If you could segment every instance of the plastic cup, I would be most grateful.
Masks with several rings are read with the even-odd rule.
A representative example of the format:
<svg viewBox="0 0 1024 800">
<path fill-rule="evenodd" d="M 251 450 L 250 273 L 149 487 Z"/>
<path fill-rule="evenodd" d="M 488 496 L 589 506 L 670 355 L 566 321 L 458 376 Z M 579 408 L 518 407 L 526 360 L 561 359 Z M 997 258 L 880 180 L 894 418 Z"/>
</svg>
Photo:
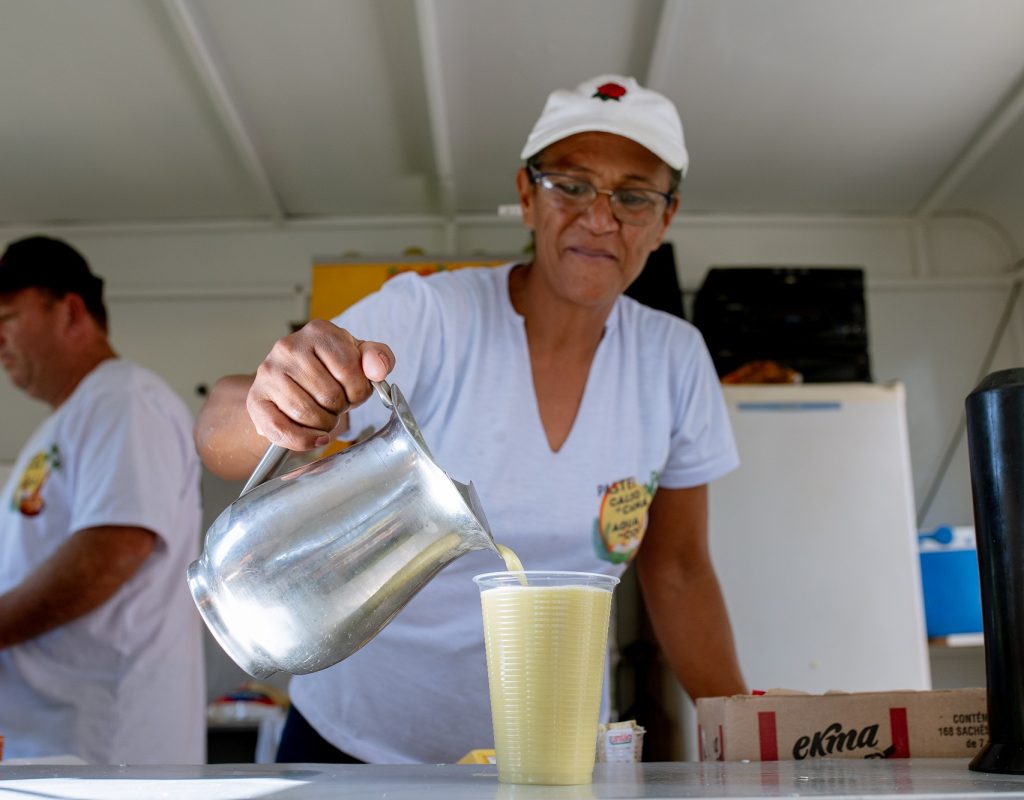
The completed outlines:
<svg viewBox="0 0 1024 800">
<path fill-rule="evenodd" d="M 528 571 L 488 573 L 473 578 L 480 588 L 491 706 L 499 782 L 522 784 L 591 784 L 595 758 L 612 592 L 619 579 L 607 575 L 573 572 Z M 520 581 L 525 573 L 526 586 Z"/>
</svg>

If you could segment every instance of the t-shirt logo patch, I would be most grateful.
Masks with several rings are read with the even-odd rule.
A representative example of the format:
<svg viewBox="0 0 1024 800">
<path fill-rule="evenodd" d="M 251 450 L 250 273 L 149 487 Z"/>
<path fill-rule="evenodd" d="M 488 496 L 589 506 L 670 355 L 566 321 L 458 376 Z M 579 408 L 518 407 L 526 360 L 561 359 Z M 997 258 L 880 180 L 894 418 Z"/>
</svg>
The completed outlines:
<svg viewBox="0 0 1024 800">
<path fill-rule="evenodd" d="M 52 470 L 61 468 L 61 458 L 58 446 L 54 443 L 48 451 L 41 451 L 32 457 L 16 485 L 10 504 L 11 509 L 27 516 L 36 516 L 43 510 L 45 503 L 42 497 L 41 490 Z"/>
<path fill-rule="evenodd" d="M 658 473 L 652 473 L 650 482 L 644 485 L 631 477 L 598 488 L 601 499 L 599 512 L 594 524 L 594 544 L 598 557 L 612 563 L 627 563 L 634 555 L 641 542 L 648 523 L 648 510 L 657 487 Z"/>
</svg>

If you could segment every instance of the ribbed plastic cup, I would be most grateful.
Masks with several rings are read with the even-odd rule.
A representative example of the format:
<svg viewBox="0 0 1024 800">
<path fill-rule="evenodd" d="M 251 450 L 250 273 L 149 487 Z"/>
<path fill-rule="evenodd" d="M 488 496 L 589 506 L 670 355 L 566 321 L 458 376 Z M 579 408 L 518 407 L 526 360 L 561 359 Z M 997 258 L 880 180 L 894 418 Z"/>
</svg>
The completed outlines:
<svg viewBox="0 0 1024 800">
<path fill-rule="evenodd" d="M 619 579 L 607 575 L 573 572 L 528 571 L 488 573 L 473 578 L 480 587 L 491 706 L 499 782 L 521 784 L 586 784 L 592 781 L 605 663 L 612 592 Z"/>
</svg>

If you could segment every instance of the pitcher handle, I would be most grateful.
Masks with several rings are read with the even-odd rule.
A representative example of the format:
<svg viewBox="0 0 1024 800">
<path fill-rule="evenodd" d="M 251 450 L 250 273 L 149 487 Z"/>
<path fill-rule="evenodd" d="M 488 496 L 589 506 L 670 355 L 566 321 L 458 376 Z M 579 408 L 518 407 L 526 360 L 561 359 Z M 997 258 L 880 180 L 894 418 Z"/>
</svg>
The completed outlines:
<svg viewBox="0 0 1024 800">
<path fill-rule="evenodd" d="M 393 409 L 392 392 L 390 384 L 385 380 L 379 381 L 371 381 L 371 383 L 387 409 Z"/>
<path fill-rule="evenodd" d="M 289 449 L 271 443 L 266 450 L 241 491 L 239 497 L 243 496 L 257 486 L 261 484 L 275 473 L 290 453 Z M 392 409 L 393 405 L 391 387 L 386 380 L 370 381 L 386 408 Z"/>
</svg>

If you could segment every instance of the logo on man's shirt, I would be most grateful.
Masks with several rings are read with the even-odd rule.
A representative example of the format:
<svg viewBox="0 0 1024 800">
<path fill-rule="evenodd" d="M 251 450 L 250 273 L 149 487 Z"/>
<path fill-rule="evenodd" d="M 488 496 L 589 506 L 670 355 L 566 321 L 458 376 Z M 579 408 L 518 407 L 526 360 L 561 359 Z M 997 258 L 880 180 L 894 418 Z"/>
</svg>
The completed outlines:
<svg viewBox="0 0 1024 800">
<path fill-rule="evenodd" d="M 41 492 L 44 485 L 52 470 L 60 469 L 62 465 L 61 455 L 57 444 L 53 444 L 50 449 L 41 451 L 33 456 L 29 462 L 16 485 L 10 504 L 11 509 L 27 516 L 35 516 L 42 512 L 45 505 Z"/>
<path fill-rule="evenodd" d="M 624 563 L 632 559 L 642 540 L 648 524 L 648 511 L 654 495 L 660 475 L 652 471 L 649 483 L 643 484 L 631 477 L 598 487 L 598 493 L 601 498 L 598 515 L 594 522 L 594 544 L 598 557 L 612 563 Z"/>
</svg>

